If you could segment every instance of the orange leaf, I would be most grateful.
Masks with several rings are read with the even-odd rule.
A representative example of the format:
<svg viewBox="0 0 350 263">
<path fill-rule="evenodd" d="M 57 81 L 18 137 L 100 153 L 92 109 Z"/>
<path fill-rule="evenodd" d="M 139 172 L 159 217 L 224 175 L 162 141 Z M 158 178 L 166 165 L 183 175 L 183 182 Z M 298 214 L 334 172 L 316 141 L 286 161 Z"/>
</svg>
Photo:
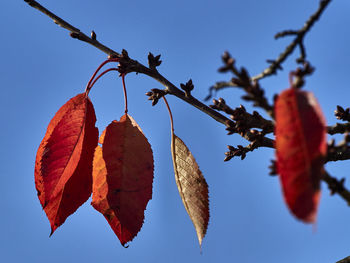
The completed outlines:
<svg viewBox="0 0 350 263">
<path fill-rule="evenodd" d="M 176 182 L 178 189 L 180 195 L 187 212 L 191 219 L 194 225 L 200 246 L 207 230 L 209 219 L 209 209 L 208 190 L 208 186 L 192 154 L 183 141 L 172 132 L 172 141 L 171 148 Z"/>
<path fill-rule="evenodd" d="M 307 223 L 315 222 L 316 218 L 317 209 L 320 197 L 320 182 L 323 171 L 324 159 L 327 151 L 326 134 L 326 124 L 320 108 L 312 93 L 290 88 L 280 94 L 275 104 L 276 130 L 275 129 L 276 141 L 277 169 L 280 176 L 284 197 L 289 208 L 294 215 L 299 219 Z"/>
<path fill-rule="evenodd" d="M 88 199 L 91 194 L 92 186 L 92 163 L 94 150 L 97 144 L 98 136 L 98 131 L 95 125 L 96 119 L 94 109 L 90 100 L 83 93 L 76 96 L 63 105 L 55 115 L 48 126 L 46 133 L 41 143 L 37 152 L 35 167 L 35 182 L 40 202 L 51 224 L 51 234 L 61 225 L 63 224 L 67 217 L 73 213 Z"/>
<path fill-rule="evenodd" d="M 102 143 L 102 148 L 99 146 L 96 147 L 93 165 L 93 189 L 92 204 L 95 209 L 103 214 L 123 246 L 134 238 L 140 230 L 142 226 L 144 218 L 144 212 L 148 202 L 152 197 L 153 169 L 154 171 L 152 149 L 142 131 L 132 117 L 126 114 L 118 121 L 113 121 L 106 129 L 100 137 L 100 143 Z"/>
</svg>

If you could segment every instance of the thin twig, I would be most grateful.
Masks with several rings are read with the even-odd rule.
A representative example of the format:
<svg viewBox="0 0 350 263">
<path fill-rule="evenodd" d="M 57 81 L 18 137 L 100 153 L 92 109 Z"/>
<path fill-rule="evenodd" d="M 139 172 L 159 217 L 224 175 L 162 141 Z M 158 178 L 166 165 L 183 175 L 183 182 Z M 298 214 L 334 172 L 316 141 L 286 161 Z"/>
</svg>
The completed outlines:
<svg viewBox="0 0 350 263">
<path fill-rule="evenodd" d="M 278 33 L 275 35 L 275 39 L 288 36 L 295 36 L 294 40 L 287 46 L 283 52 L 279 55 L 277 59 L 273 60 L 267 60 L 270 66 L 266 68 L 263 72 L 255 76 L 251 77 L 251 80 L 258 80 L 274 74 L 280 69 L 282 69 L 282 64 L 295 49 L 298 45 L 300 50 L 300 57 L 298 58 L 298 62 L 304 62 L 306 57 L 306 53 L 305 48 L 303 42 L 305 36 L 310 30 L 314 24 L 320 17 L 328 5 L 332 0 L 321 0 L 318 8 L 316 12 L 312 14 L 304 24 L 302 28 L 298 30 L 286 30 Z M 226 88 L 238 86 L 232 81 L 221 81 L 214 84 L 209 90 L 209 95 L 204 100 L 209 100 L 213 95 L 213 93 Z M 232 71 L 233 66 L 235 62 L 233 58 L 231 67 L 225 66 L 219 69 L 220 72 Z"/>
<path fill-rule="evenodd" d="M 327 154 L 327 162 L 336 161 L 342 161 L 349 160 L 350 158 L 350 149 L 342 150 L 344 149 L 339 148 L 335 148 L 335 150 Z"/>
<path fill-rule="evenodd" d="M 112 57 L 117 57 L 121 55 L 118 52 L 114 51 L 96 40 L 96 35 L 97 34 L 93 33 L 91 38 L 86 35 L 83 33 L 77 28 L 73 26 L 56 15 L 48 10 L 37 2 L 33 0 L 23 0 L 26 2 L 31 6 L 36 9 L 43 13 L 49 17 L 53 20 L 53 22 L 67 30 L 70 31 L 70 36 L 74 38 L 76 38 L 82 41 L 90 44 L 94 46 Z"/>
<path fill-rule="evenodd" d="M 220 81 L 218 82 L 217 82 L 212 86 L 209 89 L 209 93 L 205 99 L 204 100 L 206 101 L 213 97 L 216 93 L 218 91 L 226 88 L 233 87 L 238 87 L 231 81 Z"/>
<path fill-rule="evenodd" d="M 336 124 L 332 126 L 328 126 L 327 129 L 328 134 L 332 135 L 337 134 L 343 134 L 347 132 L 350 132 L 350 124 L 349 122 L 347 123 L 336 123 Z"/>
<path fill-rule="evenodd" d="M 213 90 L 217 90 L 229 87 L 236 87 L 241 88 L 245 91 L 245 95 L 242 96 L 242 99 L 246 101 L 253 102 L 253 106 L 259 107 L 265 110 L 269 116 L 274 117 L 273 106 L 269 104 L 268 99 L 266 98 L 264 89 L 262 89 L 258 81 L 252 81 L 248 70 L 243 67 L 237 68 L 235 64 L 235 59 L 226 51 L 222 56 L 222 60 L 224 65 L 217 70 L 220 72 L 231 72 L 234 76 L 230 82 L 218 82 L 213 86 L 209 90 L 209 94 L 206 98 L 207 101 L 212 95 Z"/>
<path fill-rule="evenodd" d="M 346 160 L 350 159 L 350 136 L 347 132 L 344 136 L 344 138 L 341 142 L 336 145 L 334 139 L 331 140 L 328 145 L 327 156 L 326 162 L 333 161 L 339 161 Z"/>
<path fill-rule="evenodd" d="M 275 38 L 278 38 L 284 36 L 291 35 L 295 35 L 294 39 L 285 49 L 278 57 L 278 58 L 271 63 L 269 67 L 265 69 L 262 73 L 252 77 L 253 80 L 257 80 L 275 74 L 278 69 L 281 65 L 294 50 L 299 45 L 301 52 L 301 57 L 305 57 L 305 50 L 303 44 L 303 40 L 307 32 L 311 29 L 314 24 L 320 17 L 328 5 L 332 0 L 321 0 L 318 8 L 316 12 L 312 14 L 306 22 L 305 22 L 303 27 L 297 31 L 290 30 L 284 31 L 276 35 Z"/>
<path fill-rule="evenodd" d="M 236 133 L 244 132 L 252 128 L 258 128 L 263 130 L 264 134 L 272 133 L 274 130 L 274 122 L 270 120 L 264 118 L 256 111 L 253 112 L 253 114 L 248 113 L 243 105 L 234 109 L 227 105 L 223 98 L 217 99 L 219 100 L 213 99 L 213 105 L 210 105 L 210 107 L 217 110 L 222 111 L 230 115 L 230 117 L 234 122 L 230 123 L 228 128 L 229 134 Z"/>
<path fill-rule="evenodd" d="M 322 180 L 326 182 L 331 192 L 331 194 L 335 194 L 336 193 L 342 197 L 347 203 L 350 207 L 350 193 L 344 186 L 344 179 L 338 180 L 337 178 L 333 177 L 326 172 L 325 172 L 322 177 Z"/>
</svg>

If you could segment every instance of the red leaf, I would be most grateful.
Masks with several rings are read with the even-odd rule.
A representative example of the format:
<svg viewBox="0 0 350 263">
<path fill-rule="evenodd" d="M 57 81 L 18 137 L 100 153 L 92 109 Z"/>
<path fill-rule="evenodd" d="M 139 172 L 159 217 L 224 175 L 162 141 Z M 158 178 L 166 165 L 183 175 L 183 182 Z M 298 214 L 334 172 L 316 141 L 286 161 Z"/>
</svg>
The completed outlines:
<svg viewBox="0 0 350 263">
<path fill-rule="evenodd" d="M 137 124 L 127 113 L 118 121 L 113 121 L 106 129 L 100 137 L 100 142 L 104 145 L 96 147 L 93 165 L 93 189 L 92 204 L 95 209 L 103 214 L 123 246 L 134 238 L 140 230 L 142 226 L 144 218 L 144 212 L 148 202 L 152 197 L 153 167 L 153 156 L 151 147 L 146 138 Z"/>
<path fill-rule="evenodd" d="M 98 130 L 95 126 L 96 119 L 94 109 L 90 100 L 83 93 L 76 96 L 63 105 L 55 115 L 48 126 L 47 131 L 41 143 L 37 152 L 35 167 L 35 182 L 40 202 L 51 224 L 51 234 L 61 225 L 63 224 L 67 217 L 73 213 L 88 199 L 91 194 L 92 188 L 92 163 L 94 150 L 97 144 L 98 136 Z"/>
<path fill-rule="evenodd" d="M 276 140 L 277 170 L 280 176 L 284 197 L 289 208 L 294 215 L 299 219 L 307 223 L 315 222 L 316 218 L 317 209 L 320 197 L 320 182 L 323 171 L 324 159 L 327 151 L 326 134 L 326 124 L 320 108 L 312 93 L 290 88 L 280 94 L 275 104 L 276 130 L 275 129 Z"/>
</svg>

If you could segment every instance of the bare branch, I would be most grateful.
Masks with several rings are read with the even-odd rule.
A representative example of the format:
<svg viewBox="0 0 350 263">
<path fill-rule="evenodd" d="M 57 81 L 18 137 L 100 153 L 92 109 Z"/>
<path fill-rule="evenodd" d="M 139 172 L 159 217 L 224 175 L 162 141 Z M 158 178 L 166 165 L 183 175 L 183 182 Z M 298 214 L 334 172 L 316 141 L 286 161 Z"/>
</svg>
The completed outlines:
<svg viewBox="0 0 350 263">
<path fill-rule="evenodd" d="M 111 57 L 116 57 L 121 58 L 120 63 L 126 72 L 126 73 L 135 72 L 144 74 L 149 76 L 155 79 L 159 82 L 166 87 L 166 93 L 173 95 L 183 100 L 202 111 L 217 121 L 223 124 L 229 119 L 202 103 L 193 97 L 186 97 L 184 92 L 183 92 L 159 73 L 152 64 L 150 68 L 143 65 L 137 61 L 132 59 L 127 56 L 123 56 L 117 52 L 109 48 L 101 43 L 97 41 L 95 36 L 91 38 L 84 34 L 77 28 L 73 26 L 64 20 L 48 10 L 36 1 L 32 0 L 23 0 L 30 5 L 51 18 L 55 23 L 69 31 L 72 37 L 87 43 L 99 49 Z"/>
<path fill-rule="evenodd" d="M 246 156 L 246 153 L 250 151 L 252 151 L 256 148 L 251 147 L 251 144 L 247 145 L 249 146 L 243 147 L 242 145 L 238 145 L 237 148 L 234 147 L 230 145 L 227 146 L 229 150 L 229 151 L 225 153 L 225 157 L 224 161 L 228 161 L 233 158 L 233 157 L 238 156 L 242 159 L 240 160 L 244 160 Z"/>
<path fill-rule="evenodd" d="M 336 123 L 336 124 L 332 126 L 328 126 L 327 129 L 328 134 L 332 135 L 337 134 L 343 134 L 347 132 L 350 132 L 350 123 Z"/>
<path fill-rule="evenodd" d="M 92 35 L 93 36 L 89 37 L 83 33 L 77 28 L 73 26 L 64 20 L 54 14 L 41 5 L 37 2 L 33 0 L 23 0 L 26 2 L 31 6 L 36 9 L 43 13 L 49 17 L 53 20 L 53 22 L 67 30 L 70 31 L 70 36 L 77 39 L 90 44 L 101 50 L 103 52 L 107 54 L 112 57 L 117 57 L 119 56 L 118 52 L 114 51 L 111 49 L 102 44 L 98 41 L 96 39 L 96 34 L 92 34 Z"/>
<path fill-rule="evenodd" d="M 250 76 L 247 70 L 242 66 L 239 70 L 235 64 L 235 59 L 226 51 L 222 56 L 222 60 L 224 64 L 218 71 L 221 72 L 226 72 L 230 71 L 235 77 L 229 82 L 219 82 L 210 88 L 209 94 L 206 98 L 207 101 L 212 95 L 213 91 L 217 91 L 220 89 L 230 87 L 228 86 L 241 88 L 247 93 L 241 98 L 244 100 L 253 102 L 253 106 L 259 107 L 263 109 L 273 118 L 273 106 L 269 104 L 269 103 L 265 95 L 265 91 L 260 86 L 258 81 L 254 81 Z"/>
<path fill-rule="evenodd" d="M 232 87 L 236 87 L 238 86 L 231 82 L 233 81 L 221 81 L 217 82 L 212 86 L 209 89 L 209 93 L 204 100 L 207 101 L 215 95 L 217 91 L 227 88 Z"/>
<path fill-rule="evenodd" d="M 253 114 L 248 113 L 243 105 L 234 109 L 228 106 L 223 98 L 219 98 L 219 100 L 212 99 L 214 105 L 210 105 L 210 107 L 223 112 L 230 115 L 230 117 L 234 122 L 230 122 L 227 129 L 230 133 L 228 134 L 245 132 L 252 128 L 258 128 L 263 130 L 264 134 L 272 133 L 274 130 L 274 122 L 266 119 L 261 116 L 257 111 L 253 111 Z"/>
<path fill-rule="evenodd" d="M 332 161 L 337 161 L 346 160 L 350 159 L 350 136 L 347 132 L 344 136 L 344 138 L 341 142 L 336 145 L 335 146 L 335 141 L 333 138 L 331 141 L 328 145 L 327 156 L 327 162 Z"/>
<path fill-rule="evenodd" d="M 294 30 L 287 30 L 279 33 L 275 35 L 275 38 L 285 37 L 286 36 L 295 35 L 294 39 L 285 49 L 278 57 L 277 59 L 272 62 L 268 68 L 267 68 L 261 73 L 251 78 L 254 80 L 258 80 L 271 75 L 276 74 L 277 70 L 280 68 L 282 63 L 287 59 L 289 55 L 291 55 L 295 48 L 298 46 L 300 47 L 301 55 L 298 60 L 301 62 L 305 60 L 306 56 L 305 49 L 303 45 L 303 41 L 306 34 L 311 29 L 314 24 L 320 17 L 328 5 L 332 0 L 320 0 L 319 6 L 316 12 L 311 15 L 302 28 L 296 31 Z"/>
<path fill-rule="evenodd" d="M 334 151 L 328 153 L 327 158 L 327 162 L 334 161 L 340 161 L 349 160 L 350 158 L 350 149 L 343 150 L 343 149 L 337 147 Z"/>
<path fill-rule="evenodd" d="M 347 203 L 350 207 L 350 193 L 344 186 L 345 178 L 343 178 L 339 180 L 337 178 L 333 177 L 326 172 L 325 172 L 322 177 L 322 180 L 327 183 L 332 195 L 336 193 L 342 197 Z"/>
<path fill-rule="evenodd" d="M 228 161 L 234 157 L 237 156 L 241 157 L 241 160 L 243 160 L 248 152 L 251 152 L 260 147 L 264 146 L 273 148 L 273 145 L 264 145 L 265 142 L 264 142 L 266 138 L 263 133 L 256 130 L 251 130 L 249 133 L 249 141 L 251 141 L 251 143 L 245 147 L 241 145 L 236 146 L 239 148 L 236 148 L 230 145 L 227 146 L 229 150 L 229 151 L 225 153 L 225 157 L 224 161 Z"/>
<path fill-rule="evenodd" d="M 350 256 L 349 256 L 345 258 L 336 262 L 337 263 L 350 263 Z"/>
</svg>

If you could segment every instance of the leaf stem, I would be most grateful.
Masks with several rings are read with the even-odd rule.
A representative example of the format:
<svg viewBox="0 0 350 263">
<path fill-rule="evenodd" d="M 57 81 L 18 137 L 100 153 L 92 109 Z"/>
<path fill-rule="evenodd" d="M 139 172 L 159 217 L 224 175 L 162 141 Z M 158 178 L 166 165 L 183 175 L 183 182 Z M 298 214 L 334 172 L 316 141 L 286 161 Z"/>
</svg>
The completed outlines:
<svg viewBox="0 0 350 263">
<path fill-rule="evenodd" d="M 92 83 L 87 87 L 85 93 L 86 91 L 87 96 L 88 95 L 91 89 L 97 81 L 99 79 L 104 75 L 109 72 L 112 71 L 118 71 L 118 69 L 116 68 L 110 68 L 104 71 L 96 77 Z"/>
<path fill-rule="evenodd" d="M 173 118 L 171 110 L 166 98 L 165 97 L 164 95 L 163 98 L 169 113 L 171 125 L 172 134 L 174 133 L 174 129 Z"/>
<path fill-rule="evenodd" d="M 127 94 L 125 82 L 125 74 L 122 74 L 121 78 L 122 77 L 123 90 L 124 94 L 125 108 L 125 114 L 127 114 L 128 110 Z"/>
<path fill-rule="evenodd" d="M 85 91 L 87 94 L 91 91 L 90 90 L 95 83 L 96 81 L 93 82 L 93 81 L 97 74 L 103 66 L 107 64 L 107 63 L 114 62 L 119 62 L 119 59 L 117 58 L 112 58 L 108 59 L 101 63 L 99 67 L 97 68 L 92 76 L 89 81 L 86 87 Z M 98 78 L 103 75 L 104 74 L 100 74 Z"/>
</svg>

